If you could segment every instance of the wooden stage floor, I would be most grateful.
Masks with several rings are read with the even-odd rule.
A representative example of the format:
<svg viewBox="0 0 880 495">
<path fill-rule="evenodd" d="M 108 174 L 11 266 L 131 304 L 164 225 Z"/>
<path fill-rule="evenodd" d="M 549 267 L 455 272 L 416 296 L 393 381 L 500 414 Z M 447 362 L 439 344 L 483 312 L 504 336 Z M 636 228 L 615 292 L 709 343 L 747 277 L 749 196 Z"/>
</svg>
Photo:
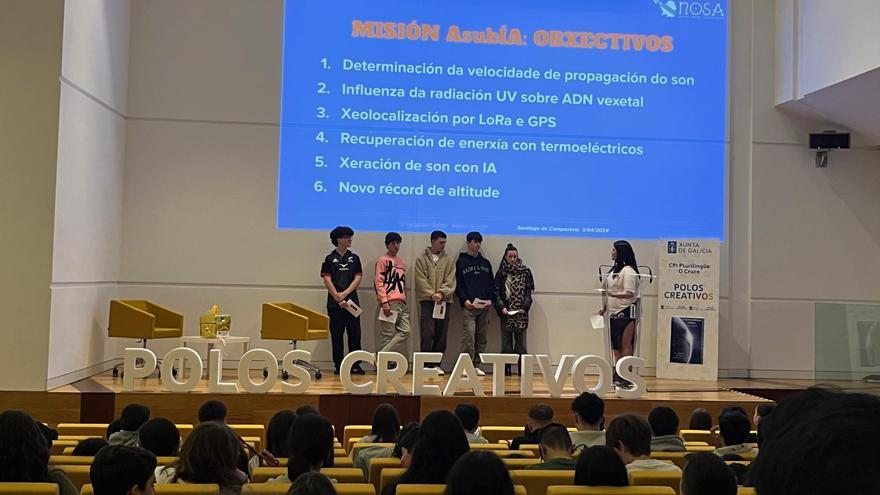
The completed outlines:
<svg viewBox="0 0 880 495">
<path fill-rule="evenodd" d="M 326 372 L 321 380 L 314 380 L 306 394 L 290 395 L 281 392 L 280 380 L 268 394 L 208 394 L 204 378 L 194 392 L 174 393 L 166 391 L 155 374 L 150 378 L 136 380 L 134 392 L 122 392 L 122 378 L 114 378 L 109 371 L 47 392 L 0 392 L 1 409 L 21 409 L 29 411 L 37 418 L 50 424 L 65 422 L 110 422 L 127 404 L 138 403 L 150 406 L 154 417 L 166 417 L 178 423 L 196 423 L 196 410 L 207 399 L 221 399 L 228 405 L 230 422 L 267 424 L 272 414 L 281 409 L 292 409 L 304 404 L 314 405 L 339 428 L 347 424 L 369 424 L 372 412 L 379 403 L 388 402 L 396 407 L 403 422 L 419 420 L 436 408 L 452 409 L 461 402 L 473 403 L 481 409 L 481 425 L 518 425 L 524 423 L 528 409 L 536 403 L 547 403 L 555 410 L 558 422 L 574 425 L 569 403 L 576 393 L 569 379 L 561 398 L 551 398 L 541 376 L 535 374 L 533 398 L 519 397 L 519 377 L 505 377 L 506 397 L 475 397 L 469 394 L 444 397 L 401 395 L 351 395 L 345 392 L 338 377 Z M 739 405 L 751 412 L 757 404 L 780 398 L 818 383 L 814 380 L 746 379 L 721 379 L 717 382 L 683 381 L 645 377 L 648 392 L 639 399 L 621 399 L 610 393 L 606 395 L 606 420 L 622 412 L 648 413 L 655 406 L 667 406 L 676 409 L 684 424 L 695 407 L 707 408 L 714 417 L 727 405 Z M 880 386 L 858 382 L 821 382 L 843 389 L 880 394 Z M 491 374 L 481 379 L 485 391 L 491 391 Z M 376 378 L 373 374 L 354 376 L 355 383 Z M 442 387 L 448 379 L 447 375 L 432 381 Z M 235 375 L 229 370 L 226 380 L 233 381 Z M 411 374 L 403 383 L 411 388 Z"/>
</svg>

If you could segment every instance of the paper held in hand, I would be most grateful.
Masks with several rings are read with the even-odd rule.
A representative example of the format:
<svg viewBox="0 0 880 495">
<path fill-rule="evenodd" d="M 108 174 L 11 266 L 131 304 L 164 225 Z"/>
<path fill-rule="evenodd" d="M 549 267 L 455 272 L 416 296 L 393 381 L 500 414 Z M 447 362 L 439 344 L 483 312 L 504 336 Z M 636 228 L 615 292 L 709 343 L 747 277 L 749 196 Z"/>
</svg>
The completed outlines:
<svg viewBox="0 0 880 495">
<path fill-rule="evenodd" d="M 487 300 L 483 300 L 478 298 L 475 298 L 472 303 L 476 309 L 483 309 L 491 305 L 491 301 Z"/>
<path fill-rule="evenodd" d="M 524 311 L 520 309 L 517 310 L 508 310 L 507 312 L 507 316 L 512 316 L 522 312 Z"/>
<path fill-rule="evenodd" d="M 364 310 L 350 299 L 344 302 L 346 303 L 344 309 L 351 313 L 354 317 L 359 317 Z"/>
<path fill-rule="evenodd" d="M 442 320 L 446 318 L 447 302 L 445 301 L 435 302 L 433 313 L 433 319 L 437 319 Z"/>
<path fill-rule="evenodd" d="M 397 310 L 391 310 L 390 316 L 386 316 L 384 310 L 380 307 L 379 311 L 378 320 L 383 321 L 394 324 L 397 320 L 398 312 Z"/>
<path fill-rule="evenodd" d="M 590 320 L 593 329 L 597 330 L 605 328 L 604 316 L 600 315 L 592 315 Z"/>
</svg>

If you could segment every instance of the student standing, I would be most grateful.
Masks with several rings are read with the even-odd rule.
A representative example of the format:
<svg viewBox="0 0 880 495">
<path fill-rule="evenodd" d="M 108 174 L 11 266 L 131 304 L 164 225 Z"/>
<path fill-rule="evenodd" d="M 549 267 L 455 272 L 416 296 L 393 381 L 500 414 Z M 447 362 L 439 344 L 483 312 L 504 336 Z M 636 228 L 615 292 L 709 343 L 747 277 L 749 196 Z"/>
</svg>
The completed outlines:
<svg viewBox="0 0 880 495">
<path fill-rule="evenodd" d="M 321 268 L 321 276 L 328 291 L 327 304 L 332 345 L 332 351 L 336 374 L 340 374 L 340 368 L 344 355 L 344 346 L 343 337 L 347 331 L 349 352 L 361 349 L 361 330 L 359 318 L 352 315 L 346 308 L 348 299 L 359 305 L 357 290 L 363 276 L 361 263 L 359 257 L 348 249 L 351 247 L 354 231 L 348 226 L 339 226 L 330 231 L 330 241 L 336 248 L 326 256 Z M 365 374 L 357 362 L 352 368 L 351 372 L 357 374 Z"/>
<path fill-rule="evenodd" d="M 467 251 L 460 254 L 456 264 L 456 294 L 462 307 L 463 325 L 461 352 L 469 354 L 476 366 L 476 374 L 483 377 L 485 373 L 480 367 L 481 361 L 480 354 L 485 352 L 487 341 L 486 330 L 489 319 L 489 313 L 494 297 L 494 279 L 491 264 L 480 252 L 483 236 L 478 232 L 471 232 L 466 235 Z M 476 300 L 487 301 L 481 308 Z"/>
<path fill-rule="evenodd" d="M 379 319 L 377 323 L 377 352 L 399 352 L 406 355 L 406 347 L 410 334 L 410 323 L 405 291 L 406 263 L 398 255 L 402 239 L 399 233 L 391 232 L 385 236 L 386 253 L 376 261 L 375 270 L 375 286 L 380 314 L 387 318 L 397 313 L 393 322 Z"/>
<path fill-rule="evenodd" d="M 532 293 L 534 289 L 534 280 L 531 272 L 518 255 L 518 251 L 512 244 L 508 244 L 498 270 L 495 276 L 495 307 L 501 319 L 501 328 L 502 354 L 509 354 L 514 353 L 521 356 L 527 353 L 526 347 L 526 332 L 529 321 L 529 311 L 532 304 Z M 509 376 L 511 365 L 505 365 L 505 374 Z"/>
<path fill-rule="evenodd" d="M 430 236 L 431 245 L 416 260 L 414 264 L 415 274 L 415 291 L 420 311 L 420 352 L 433 352 L 444 353 L 446 349 L 449 317 L 449 305 L 456 288 L 455 265 L 454 261 L 445 251 L 447 236 L 445 232 L 438 230 L 432 232 Z M 434 309 L 437 303 L 446 303 L 441 318 L 435 318 Z M 434 367 L 443 373 L 439 363 L 435 363 Z"/>
</svg>

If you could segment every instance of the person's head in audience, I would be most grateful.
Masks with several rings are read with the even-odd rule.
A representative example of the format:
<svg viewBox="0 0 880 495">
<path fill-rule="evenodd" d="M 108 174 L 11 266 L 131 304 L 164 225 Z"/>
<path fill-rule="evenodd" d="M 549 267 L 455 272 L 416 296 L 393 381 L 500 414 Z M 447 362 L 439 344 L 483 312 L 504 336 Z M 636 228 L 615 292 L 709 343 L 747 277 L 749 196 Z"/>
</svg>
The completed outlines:
<svg viewBox="0 0 880 495">
<path fill-rule="evenodd" d="M 650 425 L 646 419 L 639 414 L 627 413 L 616 416 L 610 423 L 606 429 L 606 445 L 616 450 L 626 465 L 637 459 L 649 457 L 651 450 L 651 442 L 653 434 Z"/>
<path fill-rule="evenodd" d="M 410 466 L 400 479 L 400 483 L 445 483 L 449 471 L 454 463 L 470 449 L 468 442 L 461 424 L 454 414 L 446 410 L 435 410 L 429 414 L 422 423 Z"/>
<path fill-rule="evenodd" d="M 106 431 L 106 438 L 108 438 L 117 432 L 121 431 L 121 421 L 117 418 L 108 424 Z"/>
<path fill-rule="evenodd" d="M 545 461 L 558 458 L 570 459 L 573 451 L 573 447 L 571 437 L 567 429 L 564 425 L 554 423 L 547 426 L 541 430 L 539 447 L 541 458 Z"/>
<path fill-rule="evenodd" d="M 455 415 L 459 420 L 465 431 L 471 433 L 475 432 L 479 425 L 480 413 L 478 408 L 472 404 L 464 403 L 458 405 L 455 409 Z"/>
<path fill-rule="evenodd" d="M 301 417 L 309 414 L 320 415 L 319 409 L 312 405 L 306 404 L 297 408 L 295 411 L 298 417 Z"/>
<path fill-rule="evenodd" d="M 183 442 L 177 462 L 171 466 L 175 471 L 172 482 L 201 483 L 215 483 L 220 485 L 221 489 L 240 486 L 247 477 L 237 468 L 239 456 L 243 448 L 241 440 L 229 427 L 214 421 L 207 421 L 196 426 Z"/>
<path fill-rule="evenodd" d="M 772 413 L 775 408 L 775 404 L 760 404 L 755 408 L 755 412 L 753 418 L 753 423 L 756 428 L 765 417 Z"/>
<path fill-rule="evenodd" d="M 198 419 L 199 423 L 210 421 L 213 421 L 226 424 L 227 408 L 224 402 L 217 400 L 208 400 L 201 405 L 198 410 Z"/>
<path fill-rule="evenodd" d="M 683 470 L 680 488 L 681 495 L 736 495 L 738 489 L 736 476 L 733 471 L 721 457 L 709 452 L 687 454 L 687 462 Z"/>
<path fill-rule="evenodd" d="M 701 408 L 695 408 L 691 415 L 688 428 L 692 430 L 705 430 L 707 431 L 712 429 L 713 423 L 712 417 L 708 410 Z"/>
<path fill-rule="evenodd" d="M 288 492 L 288 495 L 336 495 L 336 491 L 333 482 L 326 476 L 318 472 L 307 472 L 302 474 L 294 480 Z"/>
<path fill-rule="evenodd" d="M 880 479 L 880 396 L 858 393 L 848 393 L 814 387 L 780 401 L 774 411 L 761 422 L 764 438 L 759 455 L 751 464 L 750 479 L 758 494 L 789 495 L 815 495 L 832 493 L 851 494 L 877 493 Z"/>
<path fill-rule="evenodd" d="M 739 413 L 748 416 L 746 409 L 741 406 L 737 405 L 729 405 L 724 408 L 719 415 L 719 417 L 726 414 L 735 413 Z"/>
<path fill-rule="evenodd" d="M 514 490 L 510 475 L 507 468 L 499 456 L 490 450 L 475 450 L 462 455 L 450 470 L 444 495 L 514 495 Z"/>
<path fill-rule="evenodd" d="M 152 453 L 157 457 L 166 456 L 178 456 L 180 445 L 180 434 L 178 429 L 174 423 L 166 418 L 153 418 L 145 423 L 138 431 L 139 445 Z"/>
<path fill-rule="evenodd" d="M 75 456 L 84 456 L 91 457 L 95 456 L 100 449 L 108 445 L 108 443 L 105 439 L 96 437 L 86 439 L 77 444 L 72 453 Z"/>
<path fill-rule="evenodd" d="M 269 423 L 266 432 L 266 450 L 272 454 L 275 458 L 284 458 L 288 456 L 288 436 L 294 422 L 298 419 L 298 415 L 292 410 L 281 410 L 274 414 Z"/>
<path fill-rule="evenodd" d="M 751 428 L 751 423 L 746 415 L 738 411 L 722 414 L 719 418 L 719 429 L 725 446 L 739 445 L 745 443 L 748 439 Z"/>
<path fill-rule="evenodd" d="M 37 421 L 36 423 L 42 434 L 46 440 L 49 448 L 51 450 L 54 441 L 58 439 L 59 437 L 57 430 L 51 428 L 45 424 L 41 422 Z"/>
<path fill-rule="evenodd" d="M 406 468 L 410 466 L 413 452 L 419 436 L 420 426 L 419 422 L 411 422 L 404 426 L 400 433 L 398 440 L 392 452 L 392 456 L 401 459 L 401 467 Z"/>
<path fill-rule="evenodd" d="M 130 404 L 123 409 L 119 418 L 121 430 L 131 432 L 138 431 L 140 427 L 150 419 L 150 409 L 146 406 L 138 404 Z"/>
<path fill-rule="evenodd" d="M 0 414 L 0 482 L 47 482 L 48 470 L 49 450 L 47 442 L 36 422 L 26 412 L 10 410 Z"/>
<path fill-rule="evenodd" d="M 648 421 L 655 436 L 660 436 L 677 435 L 679 427 L 679 418 L 675 411 L 671 408 L 663 406 L 659 406 L 652 409 L 649 414 Z"/>
<path fill-rule="evenodd" d="M 620 456 L 615 450 L 606 446 L 598 445 L 585 448 L 578 459 L 575 470 L 574 484 L 584 486 L 629 486 L 628 474 L 625 466 Z"/>
<path fill-rule="evenodd" d="M 120 445 L 111 445 L 103 448 L 98 452 L 93 461 L 90 468 L 89 476 L 95 495 L 155 495 L 155 473 L 157 462 L 156 456 L 143 448 Z"/>
<path fill-rule="evenodd" d="M 574 414 L 575 424 L 579 431 L 596 431 L 601 430 L 604 422 L 604 400 L 596 394 L 588 392 L 584 392 L 574 399 L 571 405 L 571 409 Z"/>
<path fill-rule="evenodd" d="M 375 409 L 372 420 L 371 434 L 375 437 L 373 442 L 386 443 L 392 443 L 396 441 L 400 432 L 400 421 L 396 409 L 391 405 L 387 403 L 382 403 Z"/>
<path fill-rule="evenodd" d="M 319 415 L 308 414 L 298 418 L 293 424 L 288 436 L 288 463 L 287 472 L 289 480 L 295 480 L 305 472 L 319 471 L 326 464 L 328 457 L 332 457 L 333 449 L 333 435 L 331 423 L 325 418 Z"/>
<path fill-rule="evenodd" d="M 549 405 L 541 403 L 542 404 L 537 404 L 531 407 L 528 413 L 527 427 L 529 431 L 533 432 L 549 425 L 553 423 L 554 415 L 554 411 Z"/>
</svg>

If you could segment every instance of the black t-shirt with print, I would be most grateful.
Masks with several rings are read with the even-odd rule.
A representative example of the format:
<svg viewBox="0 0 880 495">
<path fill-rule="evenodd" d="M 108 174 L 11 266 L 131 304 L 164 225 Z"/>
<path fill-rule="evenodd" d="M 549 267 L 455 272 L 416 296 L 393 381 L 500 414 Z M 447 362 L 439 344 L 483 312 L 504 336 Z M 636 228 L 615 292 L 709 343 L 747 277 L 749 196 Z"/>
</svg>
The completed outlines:
<svg viewBox="0 0 880 495">
<path fill-rule="evenodd" d="M 337 292 L 341 292 L 349 287 L 357 275 L 362 275 L 362 268 L 360 260 L 358 256 L 350 251 L 346 251 L 342 256 L 334 249 L 325 259 L 321 268 L 321 277 L 329 276 L 331 281 Z M 328 292 L 327 301 L 327 309 L 339 308 L 339 306 L 333 297 Z M 348 298 L 359 305 L 357 290 L 348 296 Z"/>
</svg>

